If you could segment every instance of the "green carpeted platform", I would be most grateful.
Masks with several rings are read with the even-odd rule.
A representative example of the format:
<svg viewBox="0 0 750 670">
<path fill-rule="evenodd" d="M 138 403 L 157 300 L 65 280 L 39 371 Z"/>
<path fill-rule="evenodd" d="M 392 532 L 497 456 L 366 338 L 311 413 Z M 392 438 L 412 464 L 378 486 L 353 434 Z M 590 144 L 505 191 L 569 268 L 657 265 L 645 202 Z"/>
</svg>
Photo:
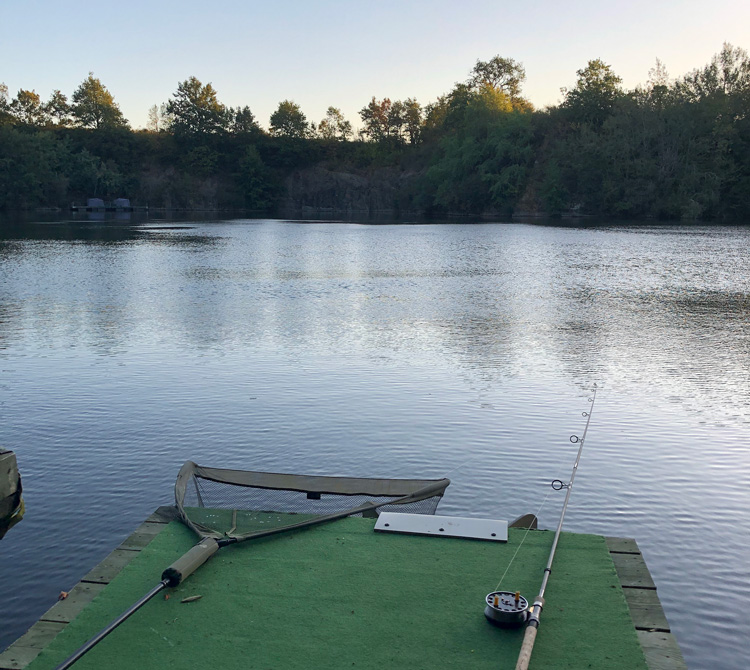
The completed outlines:
<svg viewBox="0 0 750 670">
<path fill-rule="evenodd" d="M 226 547 L 165 599 L 160 594 L 75 665 L 76 670 L 99 670 L 214 667 L 218 669 L 289 669 L 514 668 L 524 630 L 506 631 L 490 626 L 483 617 L 484 596 L 495 588 L 525 531 L 510 529 L 508 544 L 467 540 L 374 533 L 372 519 L 348 518 L 330 524 Z M 639 670 L 647 668 L 604 538 L 598 536 L 563 533 L 556 556 L 531 668 L 583 668 Z M 196 542 L 195 536 L 182 525 L 172 521 L 29 666 L 29 670 L 47 670 L 53 667 L 159 581 L 162 570 Z M 520 591 L 530 600 L 537 593 L 553 536 L 549 531 L 530 531 L 500 588 Z M 181 598 L 200 594 L 202 599 L 182 605 Z"/>
</svg>

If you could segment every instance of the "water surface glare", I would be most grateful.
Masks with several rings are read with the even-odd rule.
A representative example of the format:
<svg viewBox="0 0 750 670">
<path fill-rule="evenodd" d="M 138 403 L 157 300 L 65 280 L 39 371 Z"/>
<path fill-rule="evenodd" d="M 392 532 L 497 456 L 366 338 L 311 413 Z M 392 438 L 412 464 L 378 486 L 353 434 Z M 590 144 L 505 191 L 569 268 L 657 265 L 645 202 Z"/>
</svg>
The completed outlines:
<svg viewBox="0 0 750 670">
<path fill-rule="evenodd" d="M 566 522 L 567 530 L 637 538 L 690 668 L 745 669 L 750 628 L 750 453 L 750 227 L 734 226 L 454 224 L 400 225 L 244 220 L 131 225 L 115 222 L 0 223 L 0 444 L 16 451 L 24 479 L 27 517 L 0 542 L 0 649 L 15 639 L 159 505 L 171 503 L 174 478 L 184 459 L 221 467 L 361 476 L 436 477 L 447 475 L 453 480 L 440 509 L 443 513 L 511 519 L 539 508 L 553 478 L 568 479 L 577 448 L 568 437 L 583 430 L 591 385 L 601 387 Z M 552 494 L 539 514 L 543 527 L 555 527 L 564 495 Z"/>
</svg>

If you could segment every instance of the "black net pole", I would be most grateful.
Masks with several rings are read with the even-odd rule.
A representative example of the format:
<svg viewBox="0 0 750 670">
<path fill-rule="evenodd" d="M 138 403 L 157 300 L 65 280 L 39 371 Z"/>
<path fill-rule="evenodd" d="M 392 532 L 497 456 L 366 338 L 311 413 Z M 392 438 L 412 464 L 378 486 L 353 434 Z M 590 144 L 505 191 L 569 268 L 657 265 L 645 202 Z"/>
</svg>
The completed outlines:
<svg viewBox="0 0 750 670">
<path fill-rule="evenodd" d="M 61 664 L 56 667 L 55 670 L 65 670 L 69 668 L 91 649 L 128 618 L 160 592 L 169 585 L 167 580 L 163 580 L 155 587 L 113 621 L 105 628 L 98 633 Z"/>
</svg>

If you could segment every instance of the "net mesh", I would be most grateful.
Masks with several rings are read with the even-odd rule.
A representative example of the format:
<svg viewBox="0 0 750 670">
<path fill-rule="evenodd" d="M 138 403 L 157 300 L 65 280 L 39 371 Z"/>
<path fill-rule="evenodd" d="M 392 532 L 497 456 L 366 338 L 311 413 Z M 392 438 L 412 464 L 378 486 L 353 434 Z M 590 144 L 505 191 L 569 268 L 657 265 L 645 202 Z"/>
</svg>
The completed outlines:
<svg viewBox="0 0 750 670">
<path fill-rule="evenodd" d="M 440 499 L 449 483 L 447 479 L 433 480 L 373 479 L 292 475 L 206 468 L 188 461 L 181 470 L 175 487 L 176 504 L 182 520 L 199 535 L 220 538 L 248 539 L 295 526 L 307 525 L 341 516 L 376 516 L 379 510 L 425 514 L 434 514 Z"/>
</svg>

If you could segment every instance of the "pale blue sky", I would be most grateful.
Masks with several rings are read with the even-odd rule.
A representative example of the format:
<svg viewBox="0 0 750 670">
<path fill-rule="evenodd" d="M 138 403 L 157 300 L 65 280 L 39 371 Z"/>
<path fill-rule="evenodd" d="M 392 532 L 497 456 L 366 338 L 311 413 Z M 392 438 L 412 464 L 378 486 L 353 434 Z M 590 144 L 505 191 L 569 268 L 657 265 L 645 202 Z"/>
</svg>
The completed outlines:
<svg viewBox="0 0 750 670">
<path fill-rule="evenodd" d="M 193 75 L 214 85 L 223 104 L 249 106 L 263 126 L 280 101 L 289 97 L 299 104 L 310 120 L 320 121 L 329 105 L 339 106 L 356 127 L 359 123 L 358 112 L 372 97 L 398 99 L 414 96 L 424 105 L 465 79 L 477 59 L 486 60 L 497 54 L 521 61 L 528 72 L 524 93 L 537 107 L 559 102 L 561 87 L 574 85 L 577 70 L 596 57 L 610 64 L 628 88 L 645 82 L 657 56 L 674 77 L 706 64 L 725 41 L 750 50 L 750 0 L 676 0 L 575 2 L 476 0 L 381 0 L 257 1 L 133 0 L 126 4 L 73 0 L 0 0 L 0 82 L 6 82 L 13 97 L 19 88 L 35 89 L 45 100 L 56 87 L 69 96 L 91 70 L 106 85 L 134 127 L 145 126 L 149 106 L 168 100 L 179 82 Z"/>
</svg>

